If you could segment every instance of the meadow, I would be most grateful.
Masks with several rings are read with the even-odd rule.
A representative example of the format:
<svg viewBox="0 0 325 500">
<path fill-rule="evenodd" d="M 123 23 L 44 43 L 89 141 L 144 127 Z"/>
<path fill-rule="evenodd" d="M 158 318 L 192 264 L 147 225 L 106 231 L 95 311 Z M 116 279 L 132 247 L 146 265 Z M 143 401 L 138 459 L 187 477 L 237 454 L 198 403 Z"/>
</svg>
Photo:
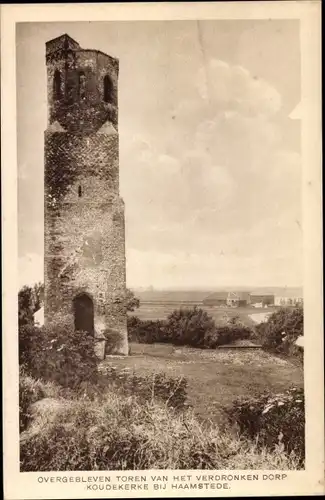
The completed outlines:
<svg viewBox="0 0 325 500">
<path fill-rule="evenodd" d="M 285 360 L 261 350 L 206 350 L 184 347 L 177 347 L 166 344 L 143 344 L 131 343 L 131 356 L 125 358 L 121 357 L 113 359 L 109 357 L 102 363 L 119 368 L 123 367 L 140 374 L 153 377 L 157 373 L 163 372 L 170 377 L 186 377 L 188 384 L 187 390 L 189 402 L 198 418 L 204 421 L 212 421 L 220 426 L 225 420 L 225 409 L 231 405 L 237 397 L 254 397 L 264 392 L 279 393 L 293 385 L 303 387 L 303 369 Z"/>
</svg>

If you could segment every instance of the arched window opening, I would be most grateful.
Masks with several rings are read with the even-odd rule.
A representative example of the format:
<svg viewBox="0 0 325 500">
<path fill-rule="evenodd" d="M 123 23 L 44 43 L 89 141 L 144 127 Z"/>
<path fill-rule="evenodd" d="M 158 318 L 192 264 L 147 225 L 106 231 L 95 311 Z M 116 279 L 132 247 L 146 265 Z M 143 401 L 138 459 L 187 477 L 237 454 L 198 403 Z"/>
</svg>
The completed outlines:
<svg viewBox="0 0 325 500">
<path fill-rule="evenodd" d="M 86 77 L 84 72 L 80 72 L 79 75 L 79 96 L 81 100 L 85 99 L 86 95 Z"/>
<path fill-rule="evenodd" d="M 108 75 L 105 75 L 104 80 L 104 90 L 103 95 L 104 93 L 104 101 L 107 102 L 111 102 L 112 98 L 113 87 L 111 79 Z"/>
<path fill-rule="evenodd" d="M 80 198 L 82 195 L 82 189 L 80 185 L 79 184 L 78 191 L 78 197 Z"/>
<path fill-rule="evenodd" d="M 94 307 L 92 299 L 85 293 L 83 293 L 76 296 L 73 300 L 74 317 L 74 321 L 75 331 L 86 332 L 93 336 L 94 332 Z"/>
<path fill-rule="evenodd" d="M 54 98 L 55 100 L 59 100 L 60 99 L 62 95 L 61 82 L 61 72 L 58 70 L 56 70 L 54 74 L 53 86 Z"/>
</svg>

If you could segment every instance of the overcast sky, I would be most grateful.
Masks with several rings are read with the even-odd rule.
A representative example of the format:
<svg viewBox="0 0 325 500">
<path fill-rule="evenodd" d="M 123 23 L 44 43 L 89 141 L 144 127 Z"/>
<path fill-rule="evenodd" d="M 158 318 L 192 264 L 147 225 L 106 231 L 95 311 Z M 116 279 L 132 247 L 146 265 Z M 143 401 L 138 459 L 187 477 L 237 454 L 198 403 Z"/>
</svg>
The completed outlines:
<svg viewBox="0 0 325 500">
<path fill-rule="evenodd" d="M 119 96 L 120 150 L 120 191 L 126 206 L 127 285 L 131 287 L 152 286 L 159 288 L 210 288 L 224 286 L 300 286 L 302 282 L 300 125 L 299 115 L 300 79 L 299 21 L 222 21 L 192 22 L 25 23 L 17 26 L 17 89 L 19 201 L 19 264 L 21 285 L 41 280 L 43 275 L 43 217 L 44 133 L 47 123 L 45 42 L 64 33 L 77 40 L 83 48 L 99 49 L 120 59 Z"/>
</svg>

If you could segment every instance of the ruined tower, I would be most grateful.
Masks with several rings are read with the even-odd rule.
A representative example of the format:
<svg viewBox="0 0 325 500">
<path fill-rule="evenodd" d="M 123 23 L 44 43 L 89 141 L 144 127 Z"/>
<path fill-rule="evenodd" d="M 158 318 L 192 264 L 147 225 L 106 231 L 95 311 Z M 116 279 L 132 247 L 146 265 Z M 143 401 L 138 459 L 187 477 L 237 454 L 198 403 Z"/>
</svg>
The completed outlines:
<svg viewBox="0 0 325 500">
<path fill-rule="evenodd" d="M 63 324 L 78 331 L 85 331 L 94 336 L 96 351 L 101 358 L 104 354 L 105 337 L 109 336 L 110 340 L 106 345 L 112 354 L 128 354 L 125 296 L 125 251 L 124 204 L 119 195 L 118 79 L 119 65 L 118 60 L 98 50 L 82 49 L 77 42 L 65 34 L 46 43 L 47 88 L 48 102 L 48 124 L 45 135 L 45 324 Z"/>
</svg>

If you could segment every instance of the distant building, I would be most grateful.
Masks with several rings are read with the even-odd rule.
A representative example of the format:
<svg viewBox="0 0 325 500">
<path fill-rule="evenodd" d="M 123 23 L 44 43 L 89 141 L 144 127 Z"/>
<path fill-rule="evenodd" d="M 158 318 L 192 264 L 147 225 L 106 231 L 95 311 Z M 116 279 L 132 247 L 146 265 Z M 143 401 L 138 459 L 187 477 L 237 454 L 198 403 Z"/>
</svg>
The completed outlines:
<svg viewBox="0 0 325 500">
<path fill-rule="evenodd" d="M 203 299 L 203 304 L 207 306 L 222 306 L 222 305 L 226 306 L 229 293 L 227 292 L 222 291 L 218 292 L 215 292 Z"/>
<path fill-rule="evenodd" d="M 270 306 L 270 305 L 274 305 L 274 295 L 272 294 L 268 294 L 254 293 L 254 292 L 250 294 L 250 300 L 251 304 L 255 307 L 264 307 L 265 305 Z M 255 306 L 255 304 L 259 304 L 259 306 Z"/>
<path fill-rule="evenodd" d="M 250 296 L 249 292 L 233 292 L 221 291 L 219 292 L 215 292 L 210 295 L 203 300 L 203 305 L 214 306 L 221 306 L 236 307 L 245 306 L 250 304 Z"/>
<path fill-rule="evenodd" d="M 281 296 L 276 296 L 275 298 L 275 302 L 274 302 L 276 306 L 285 306 L 283 307 L 290 306 L 294 306 L 303 305 L 303 298 L 301 297 L 293 296 L 289 294 L 281 294 Z"/>
<path fill-rule="evenodd" d="M 250 296 L 249 292 L 229 292 L 228 295 L 227 300 L 226 302 L 228 306 L 235 307 L 246 306 L 251 303 L 250 302 Z"/>
</svg>

